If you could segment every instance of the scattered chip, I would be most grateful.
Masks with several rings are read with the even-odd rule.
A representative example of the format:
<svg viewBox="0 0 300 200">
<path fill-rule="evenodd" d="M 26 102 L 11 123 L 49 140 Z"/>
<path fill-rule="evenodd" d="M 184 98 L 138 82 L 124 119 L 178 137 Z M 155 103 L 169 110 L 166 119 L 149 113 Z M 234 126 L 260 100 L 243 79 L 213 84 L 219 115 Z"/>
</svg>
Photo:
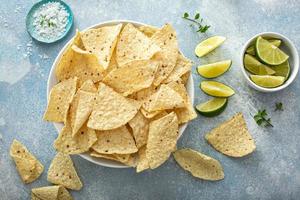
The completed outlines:
<svg viewBox="0 0 300 200">
<path fill-rule="evenodd" d="M 238 113 L 229 120 L 222 123 L 222 124 L 215 128 L 209 133 L 205 135 L 206 140 L 217 150 L 222 153 L 229 156 L 236 157 L 240 157 L 245 156 L 253 152 L 256 147 L 253 139 L 248 131 L 246 123 L 242 114 Z"/>
<path fill-rule="evenodd" d="M 147 143 L 149 127 L 149 123 L 148 119 L 144 117 L 144 115 L 140 112 L 138 112 L 133 119 L 128 122 L 129 126 L 131 127 L 136 144 L 137 148 L 139 148 L 146 144 Z"/>
<path fill-rule="evenodd" d="M 44 120 L 56 122 L 65 122 L 66 120 L 70 104 L 71 103 L 77 88 L 77 80 L 79 80 L 75 77 L 61 82 L 54 86 L 51 90 L 49 96 L 49 100 L 48 104 L 47 109 L 44 115 Z"/>
<path fill-rule="evenodd" d="M 136 168 L 136 172 L 138 173 L 145 170 L 150 168 L 149 163 L 146 156 L 146 146 L 144 146 L 140 148 L 138 152 L 139 157 L 138 158 L 138 162 Z"/>
<path fill-rule="evenodd" d="M 134 60 L 123 65 L 118 68 L 113 70 L 103 79 L 103 83 L 104 83 L 111 87 L 116 91 L 123 94 L 123 96 L 128 96 L 128 95 L 143 89 L 146 88 L 150 87 L 154 79 L 156 70 L 157 70 L 158 62 L 157 62 L 150 60 Z"/>
<path fill-rule="evenodd" d="M 220 180 L 224 178 L 224 174 L 223 169 L 220 163 L 216 160 L 199 152 L 187 148 L 185 149 L 178 150 L 173 153 L 173 155 L 177 163 L 184 169 L 190 172 L 193 176 L 201 179 L 213 181 Z"/>
<path fill-rule="evenodd" d="M 133 60 L 144 60 L 149 59 L 156 53 L 160 50 L 159 46 L 152 42 L 147 36 L 142 33 L 130 23 L 127 23 L 121 32 L 119 40 L 117 44 L 116 51 L 116 59 L 119 66 L 123 65 L 124 64 Z"/>
<path fill-rule="evenodd" d="M 44 169 L 44 167 L 28 150 L 24 145 L 15 139 L 14 139 L 12 144 L 10 148 L 10 156 L 14 159 L 16 166 L 17 169 L 24 183 L 30 183 L 36 180 L 42 173 Z"/>
<path fill-rule="evenodd" d="M 146 26 L 142 26 L 138 27 L 139 31 L 140 31 L 146 35 L 148 37 L 152 37 L 153 34 L 159 30 L 159 28 L 153 26 L 145 25 Z"/>
<path fill-rule="evenodd" d="M 136 146 L 135 142 L 131 134 L 126 127 L 127 126 L 120 126 L 122 127 L 113 130 L 103 131 L 96 131 L 98 140 L 97 141 L 92 147 L 92 149 L 101 154 L 129 154 L 137 152 L 138 150 Z"/>
<path fill-rule="evenodd" d="M 49 168 L 48 173 L 47 180 L 50 182 L 54 184 L 61 185 L 67 188 L 74 190 L 80 190 L 83 186 L 81 181 L 77 174 L 70 156 L 66 154 L 61 153 L 57 153 L 57 154 L 52 161 Z"/>
<path fill-rule="evenodd" d="M 106 70 L 109 65 L 113 52 L 117 42 L 117 39 L 122 27 L 122 23 L 114 26 L 107 26 L 99 28 L 94 29 L 90 29 L 81 34 L 82 41 L 86 50 L 93 54 L 97 55 L 99 61 L 102 67 L 103 66 Z"/>
<path fill-rule="evenodd" d="M 73 199 L 69 192 L 62 186 L 47 186 L 45 187 L 33 188 L 31 192 L 31 200 L 71 200 Z"/>
<path fill-rule="evenodd" d="M 171 113 L 161 118 L 151 122 L 149 128 L 148 142 L 146 148 L 146 157 L 149 163 L 150 168 L 153 169 L 158 167 L 162 164 L 168 159 L 170 155 L 176 148 L 177 139 L 178 135 L 178 122 L 176 114 L 172 111 Z"/>
<path fill-rule="evenodd" d="M 111 88 L 102 83 L 100 83 L 96 102 L 93 110 L 88 122 L 88 127 L 93 129 L 100 130 L 109 130 L 114 129 L 120 127 L 124 125 L 134 117 L 138 111 L 140 107 L 139 103 L 134 103 L 115 91 Z"/>
<path fill-rule="evenodd" d="M 133 167 L 136 165 L 135 162 L 135 156 L 134 158 L 133 154 L 102 154 L 95 152 L 97 151 L 92 151 L 90 154 L 91 156 L 99 158 L 104 158 L 110 160 L 116 161 L 124 164 L 128 166 Z"/>
</svg>

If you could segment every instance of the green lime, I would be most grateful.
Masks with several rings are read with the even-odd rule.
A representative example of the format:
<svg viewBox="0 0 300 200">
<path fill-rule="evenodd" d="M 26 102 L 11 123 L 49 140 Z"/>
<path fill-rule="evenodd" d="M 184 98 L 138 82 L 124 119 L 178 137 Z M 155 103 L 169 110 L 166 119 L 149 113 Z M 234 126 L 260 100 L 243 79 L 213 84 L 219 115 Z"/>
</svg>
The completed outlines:
<svg viewBox="0 0 300 200">
<path fill-rule="evenodd" d="M 281 40 L 277 39 L 268 39 L 269 42 L 277 47 L 279 47 L 281 43 Z M 250 54 L 251 55 L 255 56 L 255 49 L 254 45 L 251 45 L 251 46 L 247 48 L 246 53 Z"/>
<path fill-rule="evenodd" d="M 263 75 L 250 75 L 251 80 L 257 85 L 263 87 L 268 88 L 272 88 L 277 87 L 283 84 L 285 80 L 285 77 L 281 76 L 277 76 Z"/>
<path fill-rule="evenodd" d="M 200 87 L 202 91 L 211 96 L 218 97 L 227 97 L 231 96 L 235 93 L 233 89 L 230 87 L 222 83 L 215 81 L 203 81 L 200 83 Z"/>
<path fill-rule="evenodd" d="M 244 59 L 244 65 L 247 70 L 252 73 L 256 75 L 270 75 L 275 74 L 275 71 L 271 68 L 265 65 L 260 62 L 254 57 L 248 54 L 245 54 Z"/>
<path fill-rule="evenodd" d="M 196 109 L 201 115 L 209 117 L 217 116 L 218 115 L 224 111 L 227 105 L 227 98 L 214 98 L 206 102 L 200 104 L 196 106 Z"/>
<path fill-rule="evenodd" d="M 256 50 L 256 54 L 261 61 L 267 64 L 272 65 L 279 65 L 285 62 L 290 57 L 287 55 L 281 50 L 277 47 L 261 37 L 260 35 L 256 40 L 255 46 Z"/>
<path fill-rule="evenodd" d="M 285 77 L 285 79 L 286 81 L 290 74 L 290 66 L 288 61 L 285 62 L 279 65 L 273 66 L 272 68 L 275 72 L 275 74 L 273 75 L 277 76 L 281 76 Z"/>
<path fill-rule="evenodd" d="M 230 60 L 224 60 L 226 61 L 222 61 L 205 65 L 198 66 L 197 69 L 198 73 L 205 78 L 214 78 L 219 76 L 223 74 L 230 68 L 232 61 Z"/>
<path fill-rule="evenodd" d="M 207 54 L 215 49 L 223 43 L 226 39 L 225 37 L 221 36 L 213 36 L 201 42 L 196 46 L 195 50 L 195 54 L 199 57 L 201 57 Z"/>
</svg>

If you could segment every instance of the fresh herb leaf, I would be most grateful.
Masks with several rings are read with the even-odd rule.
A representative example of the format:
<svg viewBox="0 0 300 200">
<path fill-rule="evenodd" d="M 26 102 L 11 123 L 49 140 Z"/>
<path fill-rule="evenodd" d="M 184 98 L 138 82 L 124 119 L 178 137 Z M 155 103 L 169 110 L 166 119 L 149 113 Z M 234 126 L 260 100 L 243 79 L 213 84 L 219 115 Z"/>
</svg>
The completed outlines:
<svg viewBox="0 0 300 200">
<path fill-rule="evenodd" d="M 271 124 L 271 120 L 272 119 L 268 118 L 268 115 L 265 109 L 261 110 L 258 110 L 257 114 L 253 117 L 256 122 L 259 126 L 263 125 L 265 127 L 269 126 L 273 127 L 272 122 Z"/>
<path fill-rule="evenodd" d="M 282 102 L 278 102 L 274 105 L 276 106 L 275 111 L 283 111 L 283 106 Z"/>
<path fill-rule="evenodd" d="M 190 18 L 189 19 L 189 15 L 186 11 L 183 16 L 183 19 L 193 22 L 193 24 L 197 26 L 198 28 L 196 32 L 204 33 L 211 27 L 208 25 L 203 25 L 202 22 L 203 24 L 203 20 L 204 19 L 200 18 L 200 13 L 197 13 L 194 17 L 194 19 Z"/>
</svg>

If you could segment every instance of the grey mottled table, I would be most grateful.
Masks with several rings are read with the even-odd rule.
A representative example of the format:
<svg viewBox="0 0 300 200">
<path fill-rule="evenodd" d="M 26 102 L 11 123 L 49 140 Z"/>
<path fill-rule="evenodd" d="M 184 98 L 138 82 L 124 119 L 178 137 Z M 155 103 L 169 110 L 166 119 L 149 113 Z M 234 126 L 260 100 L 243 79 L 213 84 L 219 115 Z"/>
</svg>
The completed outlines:
<svg viewBox="0 0 300 200">
<path fill-rule="evenodd" d="M 181 50 L 197 64 L 217 61 L 223 59 L 233 59 L 233 64 L 231 70 L 218 79 L 234 87 L 237 93 L 230 99 L 228 107 L 222 115 L 214 118 L 205 118 L 200 116 L 189 125 L 179 142 L 178 147 L 190 147 L 221 160 L 225 173 L 225 179 L 218 182 L 209 182 L 195 179 L 177 166 L 172 158 L 158 169 L 138 174 L 132 169 L 113 169 L 97 166 L 77 156 L 72 157 L 84 185 L 81 191 L 72 193 L 75 199 L 138 199 L 142 200 L 147 199 L 300 199 L 300 87 L 299 75 L 293 84 L 282 92 L 270 94 L 259 93 L 248 87 L 239 68 L 239 56 L 242 45 L 250 36 L 263 31 L 276 31 L 288 36 L 300 50 L 300 1 L 292 0 L 216 1 L 218 0 L 177 1 L 129 0 L 125 1 L 109 0 L 87 1 L 67 0 L 75 14 L 75 27 L 82 29 L 99 22 L 115 19 L 126 19 L 135 20 L 158 26 L 168 22 L 172 23 L 177 31 Z M 21 182 L 14 165 L 8 154 L 9 146 L 14 138 L 20 139 L 42 162 L 47 169 L 52 158 L 55 154 L 52 143 L 58 134 L 52 124 L 43 122 L 42 117 L 46 104 L 46 85 L 49 71 L 53 61 L 61 48 L 74 35 L 75 29 L 62 41 L 51 45 L 45 45 L 32 41 L 25 29 L 25 15 L 35 1 L 1 0 L 0 17 L 0 200 L 29 199 L 30 188 L 47 185 L 46 170 L 40 179 L 26 186 Z M 257 149 L 252 155 L 239 159 L 229 158 L 217 152 L 205 142 L 202 136 L 212 128 L 238 111 L 243 112 L 250 130 L 256 141 Z M 194 47 L 200 40 L 211 35 L 222 35 L 227 37 L 225 44 L 215 52 L 200 60 L 193 55 Z M 212 25 L 207 34 L 197 35 L 181 17 L 184 11 L 194 12 L 200 11 L 207 24 Z M 261 108 L 266 108 L 272 117 L 274 128 L 261 128 L 256 125 L 249 113 Z M 199 90 L 198 85 L 201 80 L 193 67 L 193 75 L 195 83 L 196 104 L 209 98 Z M 274 112 L 274 104 L 279 101 L 284 103 L 284 112 Z"/>
</svg>

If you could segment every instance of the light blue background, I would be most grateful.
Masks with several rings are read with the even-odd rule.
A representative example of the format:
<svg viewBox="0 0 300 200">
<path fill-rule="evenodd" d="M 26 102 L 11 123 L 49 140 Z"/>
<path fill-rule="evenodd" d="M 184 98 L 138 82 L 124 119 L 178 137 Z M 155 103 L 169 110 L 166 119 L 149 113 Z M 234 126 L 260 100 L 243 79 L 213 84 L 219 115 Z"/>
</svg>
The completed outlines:
<svg viewBox="0 0 300 200">
<path fill-rule="evenodd" d="M 168 21 L 176 28 L 182 52 L 194 61 L 195 65 L 227 59 L 233 59 L 233 64 L 229 72 L 217 79 L 231 86 L 236 90 L 236 94 L 230 98 L 229 105 L 223 114 L 214 118 L 199 117 L 189 124 L 177 147 L 192 147 L 221 161 L 225 172 L 225 179 L 218 182 L 210 182 L 196 179 L 180 168 L 172 158 L 158 169 L 137 174 L 133 169 L 113 169 L 97 166 L 77 156 L 72 157 L 84 185 L 81 191 L 72 193 L 75 199 L 97 199 L 101 200 L 114 199 L 267 199 L 300 199 L 300 193 L 300 99 L 300 83 L 299 78 L 288 88 L 278 93 L 264 94 L 249 88 L 241 73 L 239 60 L 241 47 L 254 34 L 265 31 L 274 31 L 284 34 L 293 41 L 300 50 L 300 0 L 255 0 L 251 1 L 225 0 L 221 1 L 213 0 L 194 1 L 184 0 L 177 1 L 131 0 L 124 1 L 110 0 L 87 1 L 71 0 L 65 1 L 74 9 L 75 25 L 71 33 L 61 42 L 49 45 L 32 42 L 25 29 L 25 16 L 35 1 L 1 0 L 0 17 L 0 200 L 29 199 L 30 188 L 48 185 L 46 173 L 51 160 L 55 154 L 52 144 L 57 135 L 53 125 L 42 121 L 42 116 L 46 106 L 46 87 L 49 71 L 57 54 L 74 33 L 76 27 L 80 30 L 96 23 L 114 19 L 129 19 L 160 26 Z M 257 149 L 252 155 L 239 159 L 229 158 L 215 151 L 203 138 L 204 134 L 236 112 L 243 112 L 250 130 L 256 141 Z M 45 170 L 41 178 L 31 184 L 25 185 L 21 182 L 14 165 L 8 154 L 9 147 L 14 137 L 20 140 L 38 157 L 45 166 Z M 226 42 L 219 49 L 202 59 L 197 59 L 193 53 L 195 45 L 201 40 L 212 35 L 222 35 L 227 37 Z M 206 34 L 197 34 L 181 16 L 186 11 L 193 13 L 200 11 L 206 23 L 212 26 Z M 250 114 L 261 108 L 266 108 L 272 119 L 275 128 L 266 128 L 258 127 Z M 195 105 L 209 98 L 199 90 L 198 85 L 202 79 L 196 74 L 194 66 L 193 73 L 195 84 Z M 274 112 L 275 102 L 283 102 L 284 112 Z"/>
</svg>

